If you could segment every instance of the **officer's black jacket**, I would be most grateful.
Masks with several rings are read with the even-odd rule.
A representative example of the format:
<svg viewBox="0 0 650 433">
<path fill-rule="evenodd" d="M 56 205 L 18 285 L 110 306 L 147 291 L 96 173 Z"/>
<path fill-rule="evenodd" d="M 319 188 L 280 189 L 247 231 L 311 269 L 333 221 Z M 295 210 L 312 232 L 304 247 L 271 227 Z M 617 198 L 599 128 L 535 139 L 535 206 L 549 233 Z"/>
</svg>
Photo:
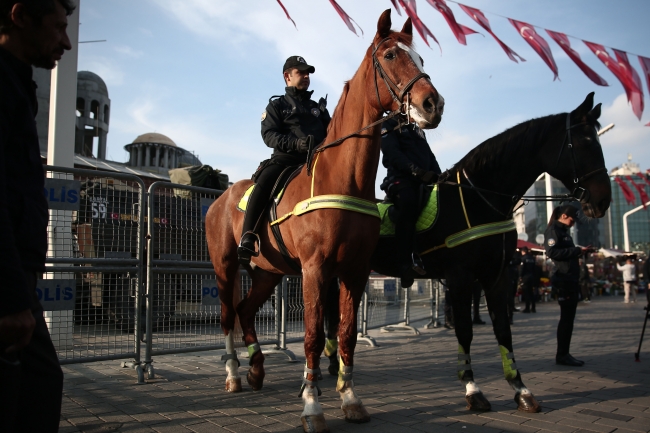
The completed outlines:
<svg viewBox="0 0 650 433">
<path fill-rule="evenodd" d="M 37 103 L 31 66 L 20 61 L 8 52 L 0 47 L 0 297 L 0 317 L 27 309 L 31 302 L 27 286 L 26 272 L 35 272 L 44 271 L 47 242 L 48 206 L 44 194 L 44 176 L 35 121 Z"/>
<path fill-rule="evenodd" d="M 580 274 L 579 260 L 578 259 L 582 254 L 581 248 L 575 246 L 569 232 L 569 226 L 556 221 L 550 224 L 545 233 L 545 248 L 547 256 L 552 259 L 556 267 L 555 272 L 552 277 L 552 282 L 578 282 Z"/>
<path fill-rule="evenodd" d="M 310 135 L 314 136 L 314 145 L 320 144 L 326 138 L 327 128 L 331 119 L 327 109 L 311 99 L 312 91 L 301 91 L 292 86 L 285 88 L 286 94 L 275 99 L 271 98 L 262 117 L 261 128 L 261 133 L 264 141 L 267 146 L 274 149 L 272 159 L 279 163 L 289 165 L 299 165 L 306 161 L 307 154 L 291 149 L 297 139 Z"/>
<path fill-rule="evenodd" d="M 407 125 L 396 129 L 398 122 L 394 117 L 383 123 L 382 127 L 381 148 L 383 154 L 382 163 L 387 169 L 387 178 L 417 180 L 416 170 L 419 168 L 425 171 L 433 171 L 439 175 L 441 172 L 439 165 L 425 138 L 424 132 L 414 124 Z"/>
<path fill-rule="evenodd" d="M 529 276 L 534 277 L 535 273 L 536 263 L 535 259 L 532 254 L 528 253 L 522 256 L 521 278 Z"/>
</svg>

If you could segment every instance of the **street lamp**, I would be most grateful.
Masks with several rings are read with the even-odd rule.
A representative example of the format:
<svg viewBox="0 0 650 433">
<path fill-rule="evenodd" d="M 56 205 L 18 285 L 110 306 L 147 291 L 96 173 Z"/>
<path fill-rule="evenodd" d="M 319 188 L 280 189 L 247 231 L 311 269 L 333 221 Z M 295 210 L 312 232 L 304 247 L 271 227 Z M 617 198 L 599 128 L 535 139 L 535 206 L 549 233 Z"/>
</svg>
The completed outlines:
<svg viewBox="0 0 650 433">
<path fill-rule="evenodd" d="M 625 246 L 625 251 L 630 251 L 629 239 L 628 226 L 627 220 L 628 216 L 644 208 L 649 205 L 650 205 L 650 201 L 648 201 L 648 202 L 642 205 L 627 212 L 623 215 L 624 242 Z"/>
</svg>

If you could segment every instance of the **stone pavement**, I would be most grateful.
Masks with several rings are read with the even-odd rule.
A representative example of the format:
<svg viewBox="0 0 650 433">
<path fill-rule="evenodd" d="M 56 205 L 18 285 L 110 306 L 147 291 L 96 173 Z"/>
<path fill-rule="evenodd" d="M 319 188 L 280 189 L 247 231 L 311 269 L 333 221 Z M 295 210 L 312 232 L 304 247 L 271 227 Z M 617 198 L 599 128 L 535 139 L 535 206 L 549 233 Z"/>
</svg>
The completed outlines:
<svg viewBox="0 0 650 433">
<path fill-rule="evenodd" d="M 497 346 L 490 325 L 475 326 L 472 362 L 477 382 L 494 407 L 490 413 L 473 413 L 465 410 L 464 391 L 456 377 L 456 340 L 453 332 L 443 328 L 422 330 L 420 337 L 404 332 L 383 333 L 370 331 L 381 346 L 375 349 L 359 343 L 355 360 L 355 387 L 372 417 L 371 423 L 359 425 L 345 423 L 333 377 L 327 376 L 322 383 L 323 394 L 321 400 L 331 431 L 384 433 L 417 432 L 646 432 L 650 432 L 650 335 L 646 340 L 640 363 L 633 362 L 644 317 L 643 304 L 623 304 L 619 298 L 597 298 L 590 304 L 579 304 L 571 353 L 587 362 L 583 368 L 555 366 L 555 331 L 559 314 L 558 303 L 540 304 L 536 314 L 516 314 L 513 330 L 515 355 L 525 383 L 543 405 L 543 412 L 535 415 L 518 412 L 513 401 L 514 393 L 504 380 Z M 301 400 L 297 397 L 304 360 L 302 344 L 289 345 L 301 362 L 289 364 L 283 355 L 268 356 L 265 363 L 267 374 L 263 390 L 254 393 L 245 383 L 247 362 L 242 362 L 244 391 L 235 395 L 224 392 L 225 370 L 218 351 L 154 357 L 156 379 L 137 386 L 135 371 L 121 368 L 118 361 L 90 363 L 64 366 L 65 381 L 60 432 L 247 432 L 301 432 Z"/>
</svg>

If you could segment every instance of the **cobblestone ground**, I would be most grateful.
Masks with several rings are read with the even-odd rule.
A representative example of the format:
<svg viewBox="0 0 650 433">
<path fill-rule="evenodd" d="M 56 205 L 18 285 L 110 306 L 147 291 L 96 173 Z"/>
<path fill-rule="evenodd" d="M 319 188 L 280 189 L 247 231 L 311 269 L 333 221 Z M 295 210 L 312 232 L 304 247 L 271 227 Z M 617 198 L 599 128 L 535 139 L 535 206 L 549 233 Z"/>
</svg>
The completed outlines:
<svg viewBox="0 0 650 433">
<path fill-rule="evenodd" d="M 383 333 L 371 332 L 381 346 L 375 349 L 359 343 L 355 360 L 355 381 L 357 390 L 372 417 L 371 423 L 359 425 L 345 423 L 333 377 L 327 376 L 322 383 L 323 393 L 321 400 L 332 432 L 529 432 L 542 431 L 565 432 L 650 432 L 650 336 L 641 355 L 641 363 L 633 362 L 644 317 L 643 304 L 623 304 L 620 298 L 598 298 L 590 304 L 579 304 L 571 352 L 587 364 L 582 368 L 555 366 L 555 331 L 560 310 L 556 303 L 539 304 L 536 314 L 516 314 L 513 330 L 515 355 L 526 384 L 541 402 L 544 411 L 538 415 L 518 412 L 513 401 L 514 393 L 503 379 L 497 345 L 489 325 L 475 326 L 472 362 L 477 381 L 494 409 L 486 413 L 471 413 L 465 409 L 464 391 L 455 375 L 456 341 L 453 331 L 442 328 L 423 330 L 420 337 L 404 332 Z M 224 391 L 225 369 L 220 359 L 221 351 L 154 357 L 156 379 L 137 386 L 135 371 L 121 368 L 117 361 L 64 366 L 65 382 L 60 432 L 260 432 L 301 432 L 301 401 L 298 397 L 303 362 L 288 363 L 283 355 L 268 356 L 265 363 L 267 374 L 263 390 L 254 393 L 246 384 L 242 393 L 229 394 Z M 289 345 L 300 361 L 304 361 L 302 344 Z M 248 364 L 242 361 L 243 378 Z"/>
</svg>

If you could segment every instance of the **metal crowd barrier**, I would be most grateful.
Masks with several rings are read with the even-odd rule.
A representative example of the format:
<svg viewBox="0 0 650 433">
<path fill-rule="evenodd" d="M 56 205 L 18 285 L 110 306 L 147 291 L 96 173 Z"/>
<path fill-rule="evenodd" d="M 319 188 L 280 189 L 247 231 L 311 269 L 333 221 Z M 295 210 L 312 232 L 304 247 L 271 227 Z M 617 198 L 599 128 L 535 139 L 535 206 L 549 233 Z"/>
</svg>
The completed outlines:
<svg viewBox="0 0 650 433">
<path fill-rule="evenodd" d="M 37 285 L 37 293 L 44 307 L 46 320 L 62 364 L 115 359 L 133 359 L 122 364 L 137 371 L 139 383 L 144 383 L 145 376 L 154 378 L 153 357 L 157 355 L 210 350 L 225 348 L 225 338 L 220 326 L 220 304 L 215 276 L 209 257 L 205 232 L 205 216 L 209 207 L 223 192 L 216 190 L 155 181 L 146 192 L 144 183 L 138 176 L 98 171 L 47 166 L 46 193 L 50 207 L 49 244 L 47 271 Z M 368 334 L 369 329 L 419 331 L 411 325 L 412 321 L 430 319 L 425 327 L 438 327 L 442 302 L 442 285 L 428 280 L 419 280 L 409 289 L 401 289 L 398 279 L 372 274 L 369 279 L 359 310 L 358 340 L 376 347 L 376 342 Z M 301 276 L 286 276 L 257 314 L 255 326 L 260 345 L 273 347 L 269 353 L 283 353 L 294 361 L 295 357 L 287 348 L 287 343 L 304 340 L 304 308 Z M 241 271 L 242 299 L 249 292 L 251 281 L 248 275 Z M 146 352 L 141 360 L 141 342 Z M 236 343 L 242 344 L 240 336 L 235 336 Z"/>
<path fill-rule="evenodd" d="M 139 338 L 142 313 L 140 300 L 143 272 L 143 236 L 141 223 L 145 207 L 145 184 L 137 176 L 91 170 L 46 166 L 45 192 L 49 207 L 47 270 L 37 282 L 37 294 L 45 311 L 44 315 L 61 364 L 66 364 L 90 361 L 133 358 L 133 365 L 141 376 Z"/>
</svg>

